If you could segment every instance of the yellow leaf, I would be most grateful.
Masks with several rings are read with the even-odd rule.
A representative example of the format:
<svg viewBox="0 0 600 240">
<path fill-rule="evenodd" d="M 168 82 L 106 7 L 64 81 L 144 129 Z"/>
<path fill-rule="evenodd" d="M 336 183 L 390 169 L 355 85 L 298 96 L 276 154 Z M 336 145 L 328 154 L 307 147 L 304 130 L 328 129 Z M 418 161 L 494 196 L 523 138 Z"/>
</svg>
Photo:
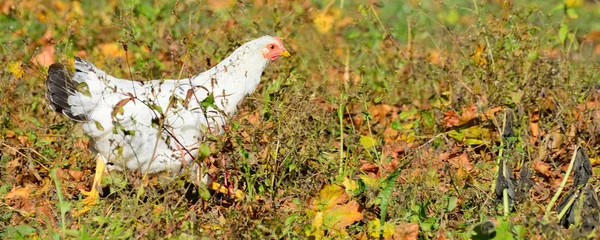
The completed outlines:
<svg viewBox="0 0 600 240">
<path fill-rule="evenodd" d="M 381 225 L 381 221 L 378 219 L 374 219 L 370 221 L 369 221 L 367 225 L 367 231 L 370 237 L 371 237 L 374 239 L 379 239 L 381 234 L 380 235 Z"/>
<path fill-rule="evenodd" d="M 583 6 L 584 0 L 565 0 L 565 4 L 567 8 L 574 8 Z"/>
<path fill-rule="evenodd" d="M 21 61 L 16 61 L 12 62 L 9 62 L 7 68 L 8 71 L 12 73 L 15 78 L 19 79 L 23 77 L 24 75 L 24 71 L 22 67 Z"/>
<path fill-rule="evenodd" d="M 372 187 L 377 187 L 378 183 L 377 179 L 374 178 L 367 175 L 361 175 L 360 177 L 367 186 Z"/>
<path fill-rule="evenodd" d="M 317 31 L 322 34 L 328 33 L 331 29 L 333 25 L 334 21 L 334 20 L 333 16 L 325 14 L 319 14 L 318 16 L 313 19 L 313 23 Z"/>
<path fill-rule="evenodd" d="M 345 202 L 349 198 L 344 189 L 344 188 L 338 185 L 328 185 L 323 187 L 319 194 L 318 198 L 313 200 L 311 205 L 313 209 L 325 210 L 329 209 L 338 204 Z"/>
<path fill-rule="evenodd" d="M 395 225 L 389 222 L 385 222 L 383 228 L 383 235 L 384 239 L 391 239 L 393 236 L 395 232 Z"/>
<path fill-rule="evenodd" d="M 377 142 L 373 137 L 369 136 L 364 136 L 364 135 L 360 137 L 360 141 L 361 145 L 366 149 L 369 149 L 375 146 L 377 146 Z"/>
<path fill-rule="evenodd" d="M 317 230 L 320 229 L 323 224 L 323 212 L 318 212 L 313 220 L 312 226 Z"/>
<path fill-rule="evenodd" d="M 352 192 L 358 188 L 358 184 L 354 180 L 350 179 L 347 177 L 345 177 L 343 183 L 342 183 L 347 191 Z"/>
</svg>

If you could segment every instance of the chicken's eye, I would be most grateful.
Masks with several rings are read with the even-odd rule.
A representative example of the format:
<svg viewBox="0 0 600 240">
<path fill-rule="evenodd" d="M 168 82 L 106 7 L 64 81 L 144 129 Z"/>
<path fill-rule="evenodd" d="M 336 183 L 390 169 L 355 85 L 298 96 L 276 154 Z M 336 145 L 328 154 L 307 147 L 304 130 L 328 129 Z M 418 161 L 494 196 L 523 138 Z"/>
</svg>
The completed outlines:
<svg viewBox="0 0 600 240">
<path fill-rule="evenodd" d="M 275 45 L 271 44 L 270 43 L 269 47 L 272 51 L 275 47 Z"/>
</svg>

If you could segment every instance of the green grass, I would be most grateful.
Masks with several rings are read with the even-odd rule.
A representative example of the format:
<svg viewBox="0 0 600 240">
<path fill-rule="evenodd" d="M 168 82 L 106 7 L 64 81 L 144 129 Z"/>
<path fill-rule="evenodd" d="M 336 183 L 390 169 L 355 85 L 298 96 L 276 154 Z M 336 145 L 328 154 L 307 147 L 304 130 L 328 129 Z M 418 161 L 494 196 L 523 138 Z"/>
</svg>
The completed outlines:
<svg viewBox="0 0 600 240">
<path fill-rule="evenodd" d="M 557 208 L 544 219 L 546 207 L 561 184 L 576 145 L 583 147 L 593 162 L 598 160 L 600 113 L 600 37 L 591 38 L 600 28 L 600 3 L 585 0 L 581 7 L 565 7 L 562 1 L 515 1 L 509 9 L 497 1 L 374 1 L 295 1 L 234 2 L 229 6 L 217 9 L 212 1 L 117 1 L 107 0 L 84 2 L 30 0 L 0 3 L 0 63 L 0 238 L 28 239 L 213 238 L 301 239 L 313 236 L 328 238 L 357 238 L 398 237 L 414 223 L 418 228 L 418 238 L 489 239 L 482 224 L 488 220 L 494 221 L 497 239 L 533 237 L 554 238 L 595 237 L 578 222 L 567 230 L 559 224 Z M 48 45 L 56 47 L 53 56 L 57 62 L 69 62 L 74 55 L 82 56 L 117 77 L 141 79 L 172 79 L 192 76 L 215 65 L 245 41 L 267 34 L 280 36 L 293 57 L 277 60 L 266 69 L 259 89 L 246 99 L 230 125 L 230 130 L 206 143 L 211 157 L 199 160 L 216 167 L 219 179 L 226 171 L 249 198 L 238 202 L 216 194 L 193 206 L 183 197 L 185 176 L 175 179 L 165 176 L 153 176 L 143 181 L 137 173 L 113 173 L 104 181 L 115 192 L 81 217 L 72 214 L 83 207 L 77 201 L 80 189 L 89 189 L 93 178 L 94 155 L 87 150 L 87 139 L 76 124 L 48 109 L 44 96 L 45 69 L 32 61 Z M 506 160 L 518 194 L 510 203 L 494 194 L 500 159 Z M 514 113 L 510 143 L 502 142 L 505 108 Z M 518 177 L 523 168 L 531 168 L 533 187 L 519 192 L 525 180 Z M 314 19 L 333 22 L 326 32 Z M 568 180 L 562 193 L 575 189 Z M 21 63 L 24 75 L 13 69 Z M 597 184 L 597 177 L 592 177 L 587 184 Z M 5 198 L 21 192 L 24 196 Z"/>
</svg>

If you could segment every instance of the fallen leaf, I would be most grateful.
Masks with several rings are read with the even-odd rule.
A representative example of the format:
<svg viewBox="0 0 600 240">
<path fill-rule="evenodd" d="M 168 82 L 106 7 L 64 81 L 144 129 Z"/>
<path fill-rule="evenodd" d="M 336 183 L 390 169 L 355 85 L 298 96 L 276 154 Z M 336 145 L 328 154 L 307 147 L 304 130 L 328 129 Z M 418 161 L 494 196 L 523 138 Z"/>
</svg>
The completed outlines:
<svg viewBox="0 0 600 240">
<path fill-rule="evenodd" d="M 357 221 L 361 220 L 363 216 L 362 212 L 359 211 L 359 204 L 355 201 L 351 201 L 348 203 L 343 205 L 339 205 L 335 206 L 330 210 L 325 212 L 323 219 L 323 224 L 333 229 L 343 231 L 343 229 Z"/>
<path fill-rule="evenodd" d="M 532 168 L 537 172 L 541 174 L 546 177 L 552 177 L 553 175 L 553 171 L 552 173 L 550 164 L 547 163 L 539 160 L 534 160 L 532 164 Z"/>
<path fill-rule="evenodd" d="M 123 57 L 125 56 L 125 52 L 124 49 L 120 48 L 122 47 L 116 43 L 112 42 L 114 43 L 107 43 L 99 44 L 98 47 L 101 53 L 106 56 L 111 57 Z"/>
<path fill-rule="evenodd" d="M 0 3 L 0 9 L 3 14 L 8 15 L 11 9 L 15 9 L 14 8 L 15 3 L 14 0 L 5 0 L 1 2 Z"/>
<path fill-rule="evenodd" d="M 477 119 L 478 115 L 476 112 L 476 108 L 475 104 L 473 104 L 467 107 L 463 107 L 461 115 L 459 115 L 453 110 L 448 111 L 443 113 L 444 115 L 443 121 L 445 127 L 451 127 L 464 125 L 472 120 Z"/>
<path fill-rule="evenodd" d="M 370 136 L 362 135 L 361 137 L 360 135 L 360 140 L 359 140 L 362 146 L 366 149 L 370 149 L 373 147 L 378 145 L 376 140 L 372 137 Z"/>
<path fill-rule="evenodd" d="M 348 197 L 343 187 L 338 185 L 333 184 L 331 185 L 327 185 L 323 187 L 320 191 L 318 196 L 310 201 L 311 203 L 310 205 L 313 210 L 319 210 L 323 211 L 331 208 L 336 205 L 347 201 Z"/>
<path fill-rule="evenodd" d="M 40 53 L 36 55 L 33 59 L 33 63 L 39 66 L 43 67 L 47 67 L 54 63 L 55 61 L 54 59 L 55 49 L 54 45 L 48 45 L 43 47 Z"/>
<path fill-rule="evenodd" d="M 347 177 L 345 177 L 343 182 L 342 183 L 347 191 L 352 192 L 358 188 L 358 184 L 354 180 L 350 179 Z"/>
<path fill-rule="evenodd" d="M 29 199 L 29 198 L 31 191 L 30 187 L 28 186 L 24 186 L 26 187 L 18 187 L 14 188 L 9 192 L 5 195 L 5 199 L 14 199 L 16 198 Z"/>
<path fill-rule="evenodd" d="M 35 209 L 35 205 L 33 203 L 30 199 L 31 189 L 28 185 L 24 187 L 19 187 L 13 188 L 10 192 L 5 195 L 5 199 L 8 205 L 14 208 L 16 208 L 29 213 L 33 213 Z"/>
<path fill-rule="evenodd" d="M 473 170 L 474 166 L 470 161 L 468 156 L 466 152 L 464 152 L 464 153 L 456 157 L 449 160 L 449 164 L 450 163 L 455 167 L 460 169 L 461 168 L 467 171 L 467 172 L 471 172 Z"/>
<path fill-rule="evenodd" d="M 68 174 L 70 175 L 73 180 L 80 181 L 83 179 L 83 172 L 79 170 L 68 170 Z"/>
<path fill-rule="evenodd" d="M 393 239 L 396 240 L 415 240 L 418 238 L 419 230 L 419 225 L 415 223 L 401 223 L 397 225 L 393 235 Z"/>
<path fill-rule="evenodd" d="M 361 165 L 360 170 L 364 172 L 366 172 L 377 173 L 379 169 L 378 165 L 374 163 L 365 163 Z"/>
</svg>

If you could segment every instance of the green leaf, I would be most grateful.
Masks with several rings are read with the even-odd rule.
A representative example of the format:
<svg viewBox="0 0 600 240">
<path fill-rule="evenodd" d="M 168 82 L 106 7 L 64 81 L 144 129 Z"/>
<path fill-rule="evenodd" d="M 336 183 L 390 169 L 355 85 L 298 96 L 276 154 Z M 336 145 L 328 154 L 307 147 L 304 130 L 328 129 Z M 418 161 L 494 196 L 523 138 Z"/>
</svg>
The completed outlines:
<svg viewBox="0 0 600 240">
<path fill-rule="evenodd" d="M 566 10 L 566 13 L 568 17 L 572 19 L 576 19 L 580 17 L 579 16 L 576 12 L 575 9 L 571 8 L 570 8 Z"/>
<path fill-rule="evenodd" d="M 91 95 L 88 84 L 84 82 L 80 82 L 76 87 L 76 90 L 84 95 L 88 97 L 91 97 Z"/>
<path fill-rule="evenodd" d="M 400 113 L 398 117 L 400 120 L 404 120 L 408 118 L 409 117 L 416 115 L 418 112 L 418 110 L 417 109 L 413 109 L 408 111 L 402 112 Z"/>
<path fill-rule="evenodd" d="M 450 197 L 448 200 L 447 211 L 451 211 L 455 208 L 457 207 L 458 202 L 458 198 L 454 197 Z"/>
<path fill-rule="evenodd" d="M 210 93 L 205 99 L 200 102 L 200 106 L 204 109 L 208 109 L 206 108 L 211 107 L 216 108 L 214 104 L 214 97 L 213 93 Z"/>
<path fill-rule="evenodd" d="M 96 121 L 94 121 L 96 128 L 100 131 L 104 131 L 104 128 L 100 122 Z"/>
<path fill-rule="evenodd" d="M 198 193 L 200 197 L 201 198 L 205 201 L 209 200 L 211 196 L 207 186 L 203 184 L 199 184 L 198 189 Z"/>
<path fill-rule="evenodd" d="M 393 192 L 394 188 L 396 184 L 396 180 L 399 175 L 401 171 L 401 168 L 398 168 L 393 172 L 381 183 L 382 185 L 382 189 L 377 197 L 377 198 L 381 200 L 380 209 L 381 210 L 380 215 L 380 221 L 385 223 L 385 219 L 387 215 L 387 209 L 391 201 L 391 196 Z"/>
<path fill-rule="evenodd" d="M 561 44 L 564 44 L 566 40 L 568 32 L 568 26 L 569 25 L 563 24 L 559 30 L 559 40 Z"/>
<path fill-rule="evenodd" d="M 391 125 L 390 125 L 392 129 L 397 130 L 401 130 L 402 128 L 401 124 L 396 120 L 392 122 Z"/>
<path fill-rule="evenodd" d="M 200 144 L 198 151 L 198 158 L 203 159 L 201 158 L 205 158 L 209 156 L 210 156 L 211 153 L 210 148 L 207 144 Z"/>
</svg>

